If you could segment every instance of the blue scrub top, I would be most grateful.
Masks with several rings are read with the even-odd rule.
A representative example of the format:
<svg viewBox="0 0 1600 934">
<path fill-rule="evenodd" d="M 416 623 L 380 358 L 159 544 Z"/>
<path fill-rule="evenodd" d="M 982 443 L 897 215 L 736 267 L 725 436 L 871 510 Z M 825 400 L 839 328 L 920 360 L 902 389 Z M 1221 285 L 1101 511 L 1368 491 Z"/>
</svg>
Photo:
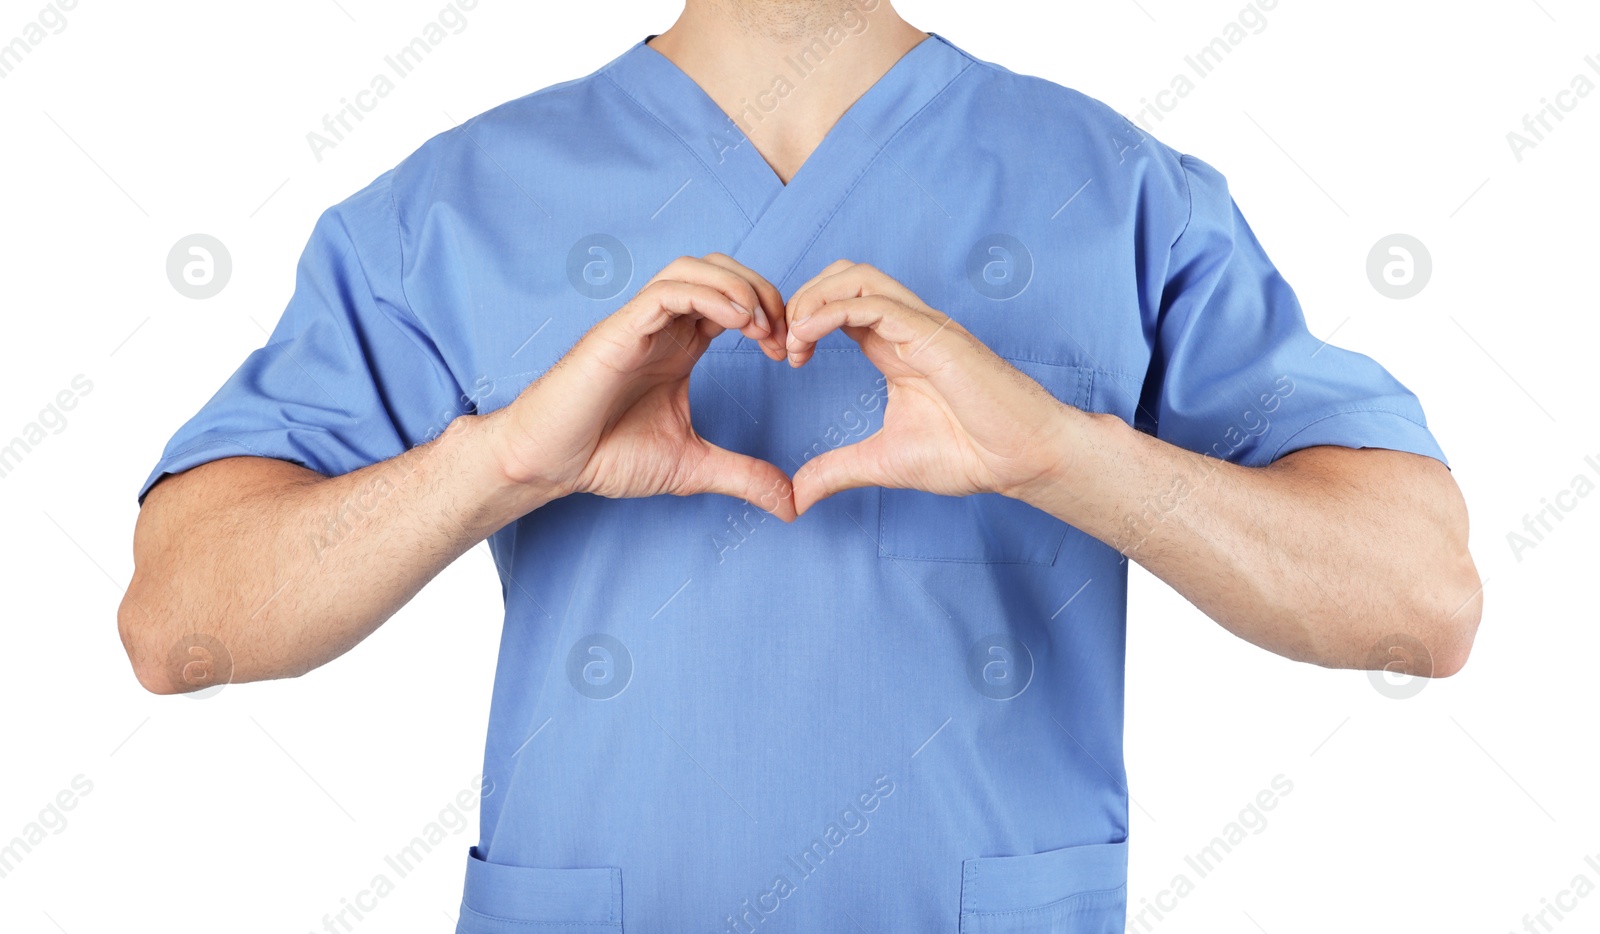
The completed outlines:
<svg viewBox="0 0 1600 934">
<path fill-rule="evenodd" d="M 491 537 L 507 607 L 485 752 L 480 841 L 468 854 L 459 932 L 1122 932 L 1129 811 L 1122 748 L 1127 563 L 1112 548 L 1017 500 L 869 488 L 836 494 L 790 526 L 723 495 L 616 500 L 578 494 L 548 504 Z M 273 335 L 174 438 L 147 482 L 225 456 L 273 456 L 334 476 L 395 456 L 437 435 L 456 415 L 500 408 L 675 257 L 724 251 L 766 276 L 786 296 L 836 258 L 872 263 L 945 312 L 1067 404 L 1116 416 L 1173 444 L 1251 466 L 1312 445 L 1391 448 L 1443 459 L 1414 396 L 1370 358 L 1319 342 L 1212 166 L 1166 147 L 1106 106 L 1072 90 L 978 60 L 936 35 L 917 45 L 852 106 L 787 186 L 694 81 L 642 41 L 593 74 L 514 100 L 441 135 L 320 218 L 304 252 L 293 297 Z M 872 433 L 882 422 L 884 381 L 851 340 L 836 332 L 798 372 L 732 331 L 717 338 L 690 379 L 694 426 L 707 440 L 793 471 L 809 457 Z M 783 103 L 776 94 L 752 100 L 746 122 Z"/>
</svg>

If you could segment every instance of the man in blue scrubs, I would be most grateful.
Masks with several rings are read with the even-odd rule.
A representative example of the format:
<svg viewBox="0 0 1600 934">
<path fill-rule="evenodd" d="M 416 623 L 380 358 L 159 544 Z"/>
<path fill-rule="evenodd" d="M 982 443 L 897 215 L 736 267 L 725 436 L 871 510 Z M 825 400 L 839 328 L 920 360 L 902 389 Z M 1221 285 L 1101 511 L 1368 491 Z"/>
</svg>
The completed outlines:
<svg viewBox="0 0 1600 934">
<path fill-rule="evenodd" d="M 1127 559 L 1137 560 L 1236 635 L 1295 660 L 1333 667 L 1385 667 L 1390 646 L 1410 649 L 1418 675 L 1448 676 L 1465 663 L 1480 612 L 1462 501 L 1415 397 L 1373 360 L 1318 341 L 1212 165 L 1172 150 L 1085 95 L 984 62 L 872 0 L 690 0 L 679 22 L 585 77 L 514 100 L 439 136 L 319 219 L 277 331 L 175 437 L 146 483 L 120 631 L 141 684 L 163 694 L 196 688 L 194 657 L 222 660 L 232 681 L 296 676 L 350 650 L 450 562 L 487 536 L 504 584 L 505 620 L 485 755 L 480 843 L 468 854 L 459 932 L 1121 932 L 1126 908 L 1128 801 L 1121 751 Z"/>
</svg>

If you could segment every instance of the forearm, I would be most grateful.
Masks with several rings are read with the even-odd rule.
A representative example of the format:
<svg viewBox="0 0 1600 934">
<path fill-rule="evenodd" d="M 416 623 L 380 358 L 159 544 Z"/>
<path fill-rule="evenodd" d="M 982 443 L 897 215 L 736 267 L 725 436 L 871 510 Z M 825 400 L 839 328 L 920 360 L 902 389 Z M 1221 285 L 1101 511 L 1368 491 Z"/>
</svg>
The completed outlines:
<svg viewBox="0 0 1600 934">
<path fill-rule="evenodd" d="M 296 676 L 339 656 L 371 633 L 453 560 L 492 533 L 556 498 L 579 492 L 614 498 L 712 493 L 758 501 L 785 522 L 795 519 L 790 479 L 773 465 L 711 445 L 693 433 L 689 409 L 689 371 L 719 333 L 735 328 L 773 359 L 781 359 L 784 305 L 775 287 L 728 256 L 717 253 L 674 261 L 622 308 L 595 324 L 578 343 L 510 403 L 482 416 L 459 416 L 440 437 L 389 460 L 333 479 L 285 462 L 250 456 L 220 460 L 161 481 L 147 495 L 135 533 L 135 571 L 119 613 L 119 630 L 141 684 L 160 694 L 197 689 L 184 672 L 187 646 L 217 644 L 231 656 L 233 682 Z"/>
<path fill-rule="evenodd" d="M 1264 468 L 1247 468 L 1190 452 L 1136 431 L 1116 417 L 1069 411 L 1064 414 L 1057 471 L 1020 497 L 1115 547 L 1176 589 L 1210 617 L 1241 638 L 1286 657 L 1341 669 L 1371 667 L 1375 642 L 1399 634 L 1421 641 L 1432 657 L 1433 675 L 1449 675 L 1464 663 L 1477 623 L 1480 585 L 1466 545 L 1466 513 L 1449 471 L 1435 461 L 1399 452 L 1319 448 L 1296 452 Z"/>
<path fill-rule="evenodd" d="M 119 612 L 119 630 L 142 685 L 160 694 L 200 688 L 182 678 L 181 650 L 187 638 L 198 635 L 223 646 L 232 660 L 231 681 L 247 681 L 296 676 L 334 659 L 364 639 L 452 561 L 494 531 L 550 498 L 534 487 L 507 483 L 499 467 L 487 419 L 469 416 L 457 420 L 441 437 L 396 457 L 332 479 L 283 461 L 252 457 L 221 459 L 162 481 L 148 494 L 135 531 L 135 570 Z"/>
</svg>

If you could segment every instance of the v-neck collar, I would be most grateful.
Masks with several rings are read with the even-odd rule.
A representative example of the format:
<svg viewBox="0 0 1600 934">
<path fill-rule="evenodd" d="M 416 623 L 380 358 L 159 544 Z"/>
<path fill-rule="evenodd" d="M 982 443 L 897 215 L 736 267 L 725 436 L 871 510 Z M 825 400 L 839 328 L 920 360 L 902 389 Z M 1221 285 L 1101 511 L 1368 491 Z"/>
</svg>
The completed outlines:
<svg viewBox="0 0 1600 934">
<path fill-rule="evenodd" d="M 849 107 L 785 186 L 741 129 L 691 77 L 643 39 L 600 71 L 679 139 L 727 191 L 753 227 L 739 259 L 780 278 L 788 274 L 799 257 L 792 247 L 809 243 L 886 143 L 975 60 L 939 35 L 933 33 L 913 47 Z M 785 236 L 761 237 L 756 234 L 773 227 L 783 230 Z M 793 84 L 798 80 L 792 71 L 784 76 Z"/>
</svg>

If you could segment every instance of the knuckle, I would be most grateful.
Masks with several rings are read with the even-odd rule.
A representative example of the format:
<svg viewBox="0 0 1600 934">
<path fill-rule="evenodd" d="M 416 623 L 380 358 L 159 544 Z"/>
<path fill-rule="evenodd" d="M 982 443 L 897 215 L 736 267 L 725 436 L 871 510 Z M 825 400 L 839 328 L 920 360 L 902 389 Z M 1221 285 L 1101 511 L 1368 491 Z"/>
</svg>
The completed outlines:
<svg viewBox="0 0 1600 934">
<path fill-rule="evenodd" d="M 687 255 L 682 255 L 669 262 L 657 276 L 661 279 L 681 278 L 697 260 Z"/>
<path fill-rule="evenodd" d="M 638 297 L 645 300 L 640 305 L 660 302 L 669 294 L 675 290 L 678 284 L 676 280 L 664 278 L 651 281 L 640 293 Z"/>
<path fill-rule="evenodd" d="M 642 309 L 641 318 L 652 319 L 662 310 L 675 311 L 686 303 L 692 287 L 683 281 L 668 280 L 655 284 L 652 288 L 652 293 Z"/>
</svg>

